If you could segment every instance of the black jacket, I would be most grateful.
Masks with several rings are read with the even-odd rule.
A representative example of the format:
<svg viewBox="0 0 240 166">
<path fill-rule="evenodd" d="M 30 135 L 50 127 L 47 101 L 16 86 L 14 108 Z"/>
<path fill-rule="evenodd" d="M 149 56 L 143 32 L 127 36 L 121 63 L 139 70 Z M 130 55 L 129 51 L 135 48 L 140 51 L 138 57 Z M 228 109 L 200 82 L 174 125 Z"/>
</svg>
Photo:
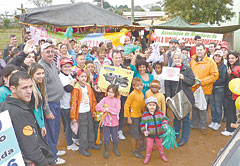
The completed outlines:
<svg viewBox="0 0 240 166">
<path fill-rule="evenodd" d="M 0 112 L 7 110 L 9 111 L 10 116 L 16 136 L 22 153 L 24 158 L 25 159 L 29 160 L 35 163 L 36 166 L 42 166 L 55 165 L 55 159 L 53 155 L 48 146 L 42 137 L 40 133 L 40 129 L 38 126 L 32 110 L 24 101 L 14 98 L 7 96 L 5 102 L 1 103 L 0 108 Z"/>
<path fill-rule="evenodd" d="M 183 65 L 181 70 L 180 73 L 184 75 L 184 80 L 174 81 L 165 80 L 165 93 L 166 97 L 172 97 L 181 90 L 183 90 L 186 95 L 193 106 L 195 103 L 195 101 L 192 90 L 192 87 L 195 83 L 195 77 L 193 73 L 191 68 Z"/>
<path fill-rule="evenodd" d="M 215 81 L 213 85 L 214 86 L 221 86 L 225 87 L 225 86 L 227 82 L 227 68 L 225 64 L 223 62 L 219 67 L 218 65 L 219 76 L 218 80 Z"/>
</svg>

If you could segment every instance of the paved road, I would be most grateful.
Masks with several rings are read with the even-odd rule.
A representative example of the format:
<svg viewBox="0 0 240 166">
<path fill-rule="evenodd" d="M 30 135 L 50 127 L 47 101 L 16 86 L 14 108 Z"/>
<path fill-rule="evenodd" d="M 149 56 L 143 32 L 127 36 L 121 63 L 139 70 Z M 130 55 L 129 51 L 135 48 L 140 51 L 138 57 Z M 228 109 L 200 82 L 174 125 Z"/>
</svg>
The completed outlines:
<svg viewBox="0 0 240 166">
<path fill-rule="evenodd" d="M 202 135 L 198 129 L 191 129 L 191 135 L 189 141 L 185 146 L 172 150 L 165 150 L 166 155 L 170 162 L 165 163 L 160 159 L 158 151 L 153 151 L 150 162 L 147 164 L 150 166 L 164 165 L 165 166 L 210 166 L 216 158 L 217 154 L 221 148 L 223 148 L 230 138 L 230 137 L 223 136 L 219 133 L 225 129 L 225 123 L 222 123 L 222 128 L 218 131 L 214 131 L 208 128 L 206 136 Z M 104 146 L 101 145 L 101 151 L 91 150 L 92 156 L 88 157 L 81 156 L 78 152 L 68 151 L 66 155 L 62 157 L 66 160 L 66 166 L 135 166 L 144 165 L 142 159 L 138 159 L 131 156 L 130 152 L 131 146 L 127 127 L 125 127 L 125 134 L 128 138 L 124 141 L 119 141 L 119 150 L 121 153 L 121 157 L 117 157 L 110 151 L 109 159 L 103 159 Z M 58 149 L 61 150 L 66 150 L 66 143 L 62 128 L 61 130 Z M 170 124 L 174 123 L 173 122 L 173 114 L 169 113 L 170 120 Z M 208 125 L 210 122 L 210 110 L 208 113 Z M 110 145 L 110 149 L 113 147 Z M 145 155 L 145 152 L 142 153 Z"/>
</svg>

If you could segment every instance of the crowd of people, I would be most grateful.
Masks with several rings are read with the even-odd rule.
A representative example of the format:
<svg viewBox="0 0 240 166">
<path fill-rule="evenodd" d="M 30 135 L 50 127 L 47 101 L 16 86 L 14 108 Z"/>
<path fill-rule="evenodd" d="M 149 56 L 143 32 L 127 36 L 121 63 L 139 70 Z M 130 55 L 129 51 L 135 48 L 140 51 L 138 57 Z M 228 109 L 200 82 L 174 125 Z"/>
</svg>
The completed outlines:
<svg viewBox="0 0 240 166">
<path fill-rule="evenodd" d="M 98 46 L 90 48 L 85 44 L 79 45 L 75 39 L 68 40 L 54 44 L 51 39 L 40 40 L 36 46 L 35 41 L 28 36 L 23 45 L 18 43 L 15 35 L 9 35 L 9 43 L 4 49 L 0 70 L 1 75 L 0 86 L 0 113 L 8 109 L 15 132 L 26 165 L 34 164 L 40 166 L 64 164 L 65 160 L 59 157 L 67 153 L 57 149 L 58 139 L 62 120 L 68 150 L 77 151 L 82 155 L 87 157 L 92 156 L 88 149 L 100 150 L 99 144 L 104 144 L 105 151 L 103 155 L 105 159 L 109 158 L 109 142 L 113 141 L 113 153 L 117 156 L 121 155 L 118 149 L 118 140 L 125 140 L 124 125 L 129 125 L 132 155 L 138 158 L 144 158 L 141 152 L 144 146 L 144 141 L 146 136 L 146 155 L 144 161 L 145 164 L 149 162 L 154 142 L 156 143 L 161 159 L 166 162 L 168 161 L 163 150 L 162 137 L 165 128 L 168 123 L 168 110 L 165 101 L 173 97 L 182 90 L 192 105 L 192 119 L 189 113 L 180 120 L 175 115 L 173 127 L 177 133 L 176 138 L 179 146 L 184 146 L 189 140 L 191 128 L 196 128 L 205 136 L 207 126 L 216 131 L 221 128 L 221 121 L 226 122 L 226 129 L 220 133 L 225 136 L 232 136 L 235 128 L 231 128 L 231 124 L 237 121 L 235 101 L 237 96 L 230 91 L 227 85 L 232 79 L 240 77 L 239 68 L 239 54 L 229 50 L 228 43 L 224 41 L 218 45 L 210 42 L 208 50 L 202 42 L 200 36 L 195 37 L 196 46 L 186 47 L 184 40 L 170 39 L 168 48 L 164 48 L 155 43 L 148 47 L 143 47 L 132 42 L 131 38 L 126 36 L 124 44 L 116 47 L 110 42 L 101 42 Z M 105 93 L 98 86 L 99 75 L 103 64 L 134 71 L 131 89 L 128 96 L 119 96 L 119 86 L 113 84 L 109 85 Z M 206 100 L 210 107 L 212 122 L 207 125 L 207 115 L 208 107 L 201 111 L 195 104 L 194 92 L 201 86 Z M 164 80 L 162 76 L 162 70 L 164 66 L 180 68 L 179 81 Z"/>
</svg>

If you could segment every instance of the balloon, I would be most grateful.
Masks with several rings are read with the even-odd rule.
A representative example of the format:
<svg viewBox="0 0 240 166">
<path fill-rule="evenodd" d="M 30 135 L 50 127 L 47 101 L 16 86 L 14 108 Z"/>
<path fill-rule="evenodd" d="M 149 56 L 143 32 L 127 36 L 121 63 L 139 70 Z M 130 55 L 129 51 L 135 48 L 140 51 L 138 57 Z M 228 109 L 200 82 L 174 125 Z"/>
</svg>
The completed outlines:
<svg viewBox="0 0 240 166">
<path fill-rule="evenodd" d="M 154 32 L 152 35 L 151 33 L 150 40 L 152 41 L 156 41 L 157 36 L 156 35 Z"/>
<path fill-rule="evenodd" d="M 240 78 L 234 78 L 236 79 L 232 79 L 229 83 L 229 88 L 231 92 L 235 94 L 240 95 Z"/>
<path fill-rule="evenodd" d="M 240 96 L 236 99 L 235 104 L 236 108 L 239 110 L 240 110 Z"/>
<path fill-rule="evenodd" d="M 131 38 L 132 37 L 132 33 L 129 31 L 126 36 L 129 36 Z"/>
<path fill-rule="evenodd" d="M 119 31 L 122 32 L 126 32 L 129 31 L 125 28 L 123 28 Z"/>
<path fill-rule="evenodd" d="M 73 28 L 72 27 L 68 27 L 65 33 L 64 34 L 65 37 L 72 38 L 73 30 Z"/>
</svg>

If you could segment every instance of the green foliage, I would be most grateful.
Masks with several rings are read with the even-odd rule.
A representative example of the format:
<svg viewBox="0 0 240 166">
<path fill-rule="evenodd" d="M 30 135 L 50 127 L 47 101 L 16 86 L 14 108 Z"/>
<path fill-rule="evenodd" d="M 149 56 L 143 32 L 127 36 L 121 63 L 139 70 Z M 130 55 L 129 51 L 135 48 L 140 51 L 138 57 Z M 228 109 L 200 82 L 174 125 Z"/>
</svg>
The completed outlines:
<svg viewBox="0 0 240 166">
<path fill-rule="evenodd" d="M 48 6 L 52 4 L 53 0 L 27 0 L 32 3 L 38 7 Z"/>
<path fill-rule="evenodd" d="M 231 19 L 234 15 L 234 12 L 232 12 L 233 2 L 233 0 L 183 0 L 179 1 L 173 0 L 165 0 L 164 3 L 164 9 L 170 17 L 180 16 L 190 22 L 197 22 L 215 24 L 219 24 L 226 21 Z"/>
<path fill-rule="evenodd" d="M 151 6 L 150 11 L 162 11 L 162 8 L 159 6 L 153 5 L 155 6 Z"/>
<path fill-rule="evenodd" d="M 3 26 L 4 28 L 8 28 L 10 23 L 10 19 L 6 18 L 4 18 L 3 21 Z"/>
</svg>

